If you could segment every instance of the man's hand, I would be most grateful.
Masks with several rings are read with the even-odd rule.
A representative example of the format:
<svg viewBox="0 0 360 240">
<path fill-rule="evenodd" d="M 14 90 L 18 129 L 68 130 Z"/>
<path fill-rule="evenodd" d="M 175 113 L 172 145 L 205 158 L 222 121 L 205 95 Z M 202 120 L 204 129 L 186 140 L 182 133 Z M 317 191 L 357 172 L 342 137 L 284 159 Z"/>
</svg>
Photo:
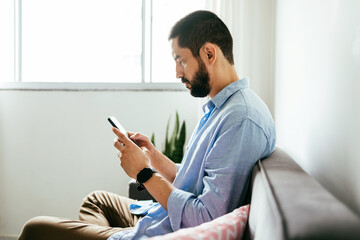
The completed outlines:
<svg viewBox="0 0 360 240">
<path fill-rule="evenodd" d="M 164 177 L 171 183 L 172 183 L 176 176 L 177 170 L 177 169 L 176 165 L 152 144 L 148 137 L 139 133 L 134 133 L 128 132 L 130 136 L 130 139 L 134 141 L 140 148 L 145 148 L 147 149 L 149 153 L 149 157 L 151 165 L 158 173 Z"/>
<path fill-rule="evenodd" d="M 118 156 L 120 159 L 120 164 L 121 166 L 129 177 L 136 179 L 139 172 L 143 169 L 150 166 L 150 152 L 146 147 L 142 145 L 138 146 L 132 141 L 117 129 L 113 127 L 112 130 L 117 136 L 118 138 L 114 140 L 114 146 L 120 151 Z M 142 138 L 140 138 L 139 143 L 142 141 L 147 142 Z M 150 141 L 148 142 L 152 145 Z"/>
<path fill-rule="evenodd" d="M 144 183 L 144 185 L 150 194 L 167 210 L 167 201 L 174 187 L 171 183 L 175 178 L 177 169 L 175 164 L 170 160 L 159 152 L 145 135 L 129 133 L 131 140 L 123 134 L 117 128 L 112 128 L 112 131 L 119 137 L 114 141 L 114 145 L 119 151 L 119 157 L 121 162 L 121 166 L 129 177 L 136 179 L 139 172 L 143 169 L 150 166 L 150 158 L 154 157 L 156 160 L 153 161 L 159 166 L 152 166 L 156 168 L 156 167 L 163 170 L 158 173 L 154 173 L 150 179 Z M 150 148 L 153 153 L 151 154 L 148 148 Z"/>
<path fill-rule="evenodd" d="M 152 160 L 156 159 L 155 158 L 156 150 L 156 148 L 149 139 L 148 137 L 140 133 L 136 133 L 128 132 L 129 135 L 131 140 L 135 142 L 141 149 L 146 148 L 148 151 L 150 160 L 152 166 Z"/>
</svg>

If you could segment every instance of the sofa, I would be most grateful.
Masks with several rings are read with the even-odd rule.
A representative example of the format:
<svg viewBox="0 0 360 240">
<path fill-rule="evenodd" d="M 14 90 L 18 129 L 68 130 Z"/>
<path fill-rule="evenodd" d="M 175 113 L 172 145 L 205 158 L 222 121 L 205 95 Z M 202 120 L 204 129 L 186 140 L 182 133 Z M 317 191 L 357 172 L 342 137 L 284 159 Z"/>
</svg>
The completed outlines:
<svg viewBox="0 0 360 240">
<path fill-rule="evenodd" d="M 248 201 L 250 205 L 248 220 L 245 230 L 241 238 L 247 240 L 252 239 L 260 240 L 265 239 L 275 240 L 306 239 L 360 239 L 360 218 L 345 205 L 330 193 L 312 177 L 308 174 L 284 151 L 278 146 L 273 153 L 267 158 L 258 161 L 253 169 L 251 181 L 248 192 Z M 151 195 L 145 190 L 141 191 L 136 190 L 136 181 L 130 181 L 129 186 L 129 197 L 134 199 L 143 200 L 152 199 Z"/>
</svg>

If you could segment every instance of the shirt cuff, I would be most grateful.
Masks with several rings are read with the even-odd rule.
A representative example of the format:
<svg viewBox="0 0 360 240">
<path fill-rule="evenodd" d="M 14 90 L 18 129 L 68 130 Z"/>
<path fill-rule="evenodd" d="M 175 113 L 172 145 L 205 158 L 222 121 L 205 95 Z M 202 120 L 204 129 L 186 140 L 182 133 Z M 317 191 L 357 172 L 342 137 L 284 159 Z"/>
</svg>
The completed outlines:
<svg viewBox="0 0 360 240">
<path fill-rule="evenodd" d="M 147 214 L 150 209 L 156 205 L 160 204 L 152 201 L 154 200 L 140 200 L 142 201 L 138 201 L 132 204 L 130 204 L 129 209 L 130 212 L 135 215 L 143 215 Z"/>
<path fill-rule="evenodd" d="M 174 189 L 171 193 L 168 199 L 167 204 L 168 214 L 173 231 L 177 231 L 181 228 L 182 216 L 183 211 L 185 207 L 186 202 L 190 199 L 195 197 L 195 195 L 191 193 L 178 189 Z"/>
</svg>

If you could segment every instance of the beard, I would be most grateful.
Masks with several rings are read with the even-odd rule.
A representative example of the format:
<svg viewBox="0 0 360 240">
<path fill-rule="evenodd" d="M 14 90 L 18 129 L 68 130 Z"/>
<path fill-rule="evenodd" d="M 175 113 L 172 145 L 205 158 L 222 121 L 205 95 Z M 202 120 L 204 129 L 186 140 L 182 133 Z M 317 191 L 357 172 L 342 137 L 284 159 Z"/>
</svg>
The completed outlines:
<svg viewBox="0 0 360 240">
<path fill-rule="evenodd" d="M 206 97 L 210 92 L 209 75 L 208 73 L 205 65 L 201 59 L 198 60 L 199 68 L 199 69 L 195 74 L 193 79 L 191 83 L 187 78 L 183 77 L 181 82 L 190 84 L 191 88 L 190 89 L 190 94 L 195 97 Z"/>
</svg>

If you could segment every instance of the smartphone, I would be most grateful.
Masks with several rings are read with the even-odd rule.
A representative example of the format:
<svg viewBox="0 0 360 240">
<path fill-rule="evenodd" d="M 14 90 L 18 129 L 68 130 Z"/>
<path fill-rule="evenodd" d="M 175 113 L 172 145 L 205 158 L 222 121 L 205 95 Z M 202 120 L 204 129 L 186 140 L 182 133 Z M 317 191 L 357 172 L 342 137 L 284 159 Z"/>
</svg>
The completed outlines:
<svg viewBox="0 0 360 240">
<path fill-rule="evenodd" d="M 126 130 L 125 129 L 119 122 L 115 117 L 112 116 L 108 118 L 108 120 L 112 126 L 116 128 L 125 135 L 129 138 L 129 136 Z"/>
</svg>

